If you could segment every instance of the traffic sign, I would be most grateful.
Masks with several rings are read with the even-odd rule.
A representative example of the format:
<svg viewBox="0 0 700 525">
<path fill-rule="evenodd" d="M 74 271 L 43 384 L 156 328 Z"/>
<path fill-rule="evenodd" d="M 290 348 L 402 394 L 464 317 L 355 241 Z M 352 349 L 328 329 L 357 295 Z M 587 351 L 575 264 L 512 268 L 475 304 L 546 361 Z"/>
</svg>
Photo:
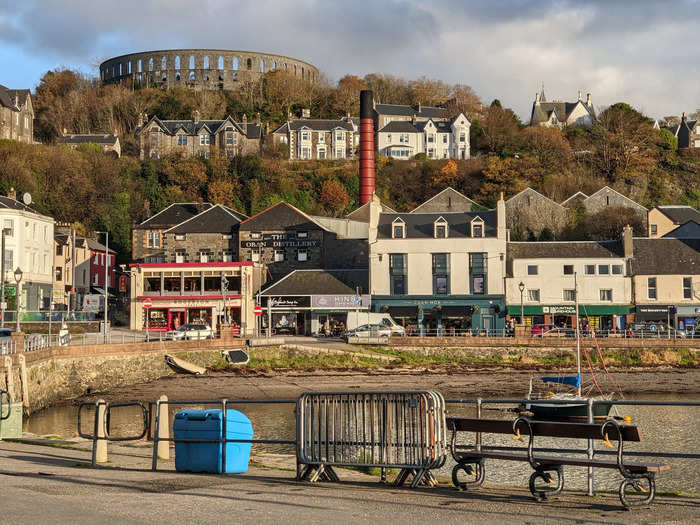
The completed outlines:
<svg viewBox="0 0 700 525">
<path fill-rule="evenodd" d="M 254 309 L 254 314 L 257 316 L 261 316 L 263 311 L 261 306 L 255 306 Z"/>
<path fill-rule="evenodd" d="M 152 307 L 152 300 L 147 298 L 147 299 L 144 300 L 143 305 L 144 308 L 148 309 Z"/>
</svg>

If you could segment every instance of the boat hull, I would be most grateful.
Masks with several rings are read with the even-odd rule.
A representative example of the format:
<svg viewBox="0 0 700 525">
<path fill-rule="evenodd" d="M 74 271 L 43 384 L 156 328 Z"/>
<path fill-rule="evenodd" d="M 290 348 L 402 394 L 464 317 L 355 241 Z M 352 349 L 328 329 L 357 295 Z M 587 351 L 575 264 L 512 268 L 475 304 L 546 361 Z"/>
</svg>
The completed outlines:
<svg viewBox="0 0 700 525">
<path fill-rule="evenodd" d="M 565 404 L 559 404 L 540 402 L 538 403 L 529 403 L 525 404 L 525 409 L 533 414 L 534 418 L 539 420 L 556 419 L 582 419 L 586 420 L 588 417 L 588 406 L 587 402 L 583 403 L 574 402 Z M 593 407 L 593 417 L 596 419 L 607 418 L 614 403 L 597 402 Z"/>
</svg>

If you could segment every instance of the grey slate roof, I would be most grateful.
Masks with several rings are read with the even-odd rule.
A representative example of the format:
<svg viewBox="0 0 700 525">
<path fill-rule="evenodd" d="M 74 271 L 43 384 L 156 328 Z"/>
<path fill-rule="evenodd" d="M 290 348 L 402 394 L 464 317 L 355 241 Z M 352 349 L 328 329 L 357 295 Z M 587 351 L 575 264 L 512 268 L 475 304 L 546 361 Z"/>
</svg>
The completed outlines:
<svg viewBox="0 0 700 525">
<path fill-rule="evenodd" d="M 28 212 L 36 214 L 40 214 L 35 210 L 21 202 L 6 196 L 0 196 L 0 208 L 19 210 Z"/>
<path fill-rule="evenodd" d="M 0 105 L 12 109 L 16 108 L 15 103 L 15 96 L 17 96 L 18 104 L 20 108 L 25 104 L 28 96 L 30 96 L 30 89 L 10 89 L 0 84 Z"/>
<path fill-rule="evenodd" d="M 212 207 L 212 203 L 174 203 L 141 223 L 137 228 L 169 228 L 197 215 L 203 211 Z"/>
<path fill-rule="evenodd" d="M 692 220 L 696 222 L 700 223 L 700 211 L 697 210 L 690 206 L 672 205 L 656 207 L 660 211 L 675 223 L 680 225 Z"/>
<path fill-rule="evenodd" d="M 559 259 L 594 258 L 624 258 L 624 250 L 621 240 L 612 240 L 610 241 L 562 241 L 540 242 L 508 242 L 507 249 L 506 272 L 508 277 L 513 277 L 512 267 L 514 259 Z"/>
<path fill-rule="evenodd" d="M 236 122 L 229 117 L 222 120 L 200 120 L 196 122 L 193 120 L 162 120 L 157 117 L 153 117 L 149 122 L 137 130 L 136 135 L 150 126 L 151 122 L 156 122 L 168 135 L 175 135 L 180 128 L 188 135 L 198 135 L 202 129 L 207 130 L 212 134 L 216 134 L 226 123 L 232 124 L 240 132 L 244 134 L 250 139 L 260 138 L 261 134 L 261 125 L 257 123 L 250 123 Z"/>
<path fill-rule="evenodd" d="M 229 233 L 237 231 L 240 223 L 246 216 L 229 208 L 219 205 L 215 205 L 165 231 L 168 233 L 180 234 L 193 233 Z"/>
<path fill-rule="evenodd" d="M 690 220 L 679 226 L 662 237 L 667 238 L 677 238 L 681 239 L 688 238 L 692 238 L 696 239 L 700 238 L 700 223 L 693 220 Z"/>
<path fill-rule="evenodd" d="M 411 122 L 405 121 L 391 121 L 382 128 L 378 130 L 378 132 L 399 133 L 420 133 L 416 126 L 414 126 Z"/>
<path fill-rule="evenodd" d="M 289 121 L 276 129 L 273 133 L 292 131 L 297 131 L 303 128 L 307 128 L 314 131 L 331 131 L 339 128 L 349 132 L 356 131 L 353 123 L 343 119 L 339 119 L 335 120 L 331 119 L 298 119 Z"/>
<path fill-rule="evenodd" d="M 58 143 L 73 144 L 84 144 L 88 143 L 114 145 L 118 141 L 118 136 L 114 134 L 69 134 L 58 138 Z"/>
<path fill-rule="evenodd" d="M 552 102 L 541 101 L 533 103 L 533 108 L 531 118 L 531 124 L 536 124 L 548 121 L 551 117 L 551 116 L 554 111 L 559 122 L 565 122 L 573 110 L 580 102 L 584 108 L 592 115 L 590 116 L 595 117 L 594 111 L 581 101 L 571 102 L 564 102 L 560 101 Z"/>
<path fill-rule="evenodd" d="M 409 116 L 415 115 L 421 118 L 444 118 L 444 110 L 440 108 L 428 106 L 384 104 L 376 104 L 374 108 L 377 114 L 382 115 Z"/>
<path fill-rule="evenodd" d="M 239 230 L 260 232 L 269 231 L 292 230 L 328 230 L 318 223 L 314 221 L 311 217 L 284 201 L 280 201 L 241 222 Z"/>
<path fill-rule="evenodd" d="M 99 251 L 104 252 L 105 250 L 105 246 L 94 239 L 90 238 L 86 238 L 86 241 L 89 249 L 95 251 Z M 109 248 L 109 253 L 116 253 L 114 249 Z"/>
<path fill-rule="evenodd" d="M 471 212 L 413 213 L 382 213 L 379 218 L 378 231 L 378 238 L 392 239 L 392 225 L 395 219 L 400 218 L 405 223 L 406 231 L 405 238 L 434 238 L 434 224 L 441 216 L 448 222 L 448 238 L 471 238 L 471 221 L 478 216 L 484 221 L 484 237 L 497 237 L 497 210 L 484 210 Z"/>
<path fill-rule="evenodd" d="M 634 238 L 633 243 L 633 251 L 632 272 L 636 275 L 700 275 L 700 239 L 648 238 Z"/>
<path fill-rule="evenodd" d="M 370 202 L 365 203 L 346 215 L 345 218 L 347 219 L 364 222 L 369 222 L 370 218 L 370 206 L 371 200 Z M 391 208 L 383 203 L 380 203 L 381 207 L 381 211 L 384 213 L 393 213 L 396 211 Z"/>
<path fill-rule="evenodd" d="M 471 211 L 472 205 L 478 205 L 477 203 L 451 187 L 447 187 L 415 208 L 409 213 L 434 212 L 452 212 Z"/>
<path fill-rule="evenodd" d="M 355 295 L 358 286 L 365 294 L 369 289 L 368 269 L 334 270 L 327 270 L 315 269 L 313 270 L 295 270 L 262 292 L 263 296 L 306 295 Z"/>
</svg>

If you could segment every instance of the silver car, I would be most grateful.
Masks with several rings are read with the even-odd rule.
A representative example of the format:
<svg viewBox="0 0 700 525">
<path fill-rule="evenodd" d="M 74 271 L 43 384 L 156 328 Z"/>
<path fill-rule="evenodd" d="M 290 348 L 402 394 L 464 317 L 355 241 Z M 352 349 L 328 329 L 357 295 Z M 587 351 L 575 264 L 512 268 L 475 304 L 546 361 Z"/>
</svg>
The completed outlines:
<svg viewBox="0 0 700 525">
<path fill-rule="evenodd" d="M 375 337 L 388 338 L 392 335 L 392 331 L 391 327 L 383 324 L 365 324 L 367 325 L 362 325 L 345 333 L 345 339 L 347 340 L 351 337 L 357 337 L 364 338 Z"/>
<path fill-rule="evenodd" d="M 186 339 L 191 340 L 209 339 L 213 338 L 213 331 L 208 325 L 196 323 L 186 323 L 170 333 L 170 338 L 174 340 L 182 340 Z"/>
</svg>

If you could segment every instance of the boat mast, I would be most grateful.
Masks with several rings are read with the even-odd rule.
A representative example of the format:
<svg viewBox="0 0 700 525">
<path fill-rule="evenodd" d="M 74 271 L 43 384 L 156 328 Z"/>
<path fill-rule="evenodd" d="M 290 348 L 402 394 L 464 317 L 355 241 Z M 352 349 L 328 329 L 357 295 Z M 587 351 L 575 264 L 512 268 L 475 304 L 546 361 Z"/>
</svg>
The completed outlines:
<svg viewBox="0 0 700 525">
<path fill-rule="evenodd" d="M 578 296 L 577 283 L 577 274 L 578 273 L 574 272 L 575 288 L 574 292 L 575 300 L 575 316 L 576 328 L 575 332 L 576 336 L 577 364 L 577 371 L 578 379 L 577 394 L 580 398 L 581 394 L 581 376 L 580 341 L 580 333 L 579 310 Z"/>
</svg>

